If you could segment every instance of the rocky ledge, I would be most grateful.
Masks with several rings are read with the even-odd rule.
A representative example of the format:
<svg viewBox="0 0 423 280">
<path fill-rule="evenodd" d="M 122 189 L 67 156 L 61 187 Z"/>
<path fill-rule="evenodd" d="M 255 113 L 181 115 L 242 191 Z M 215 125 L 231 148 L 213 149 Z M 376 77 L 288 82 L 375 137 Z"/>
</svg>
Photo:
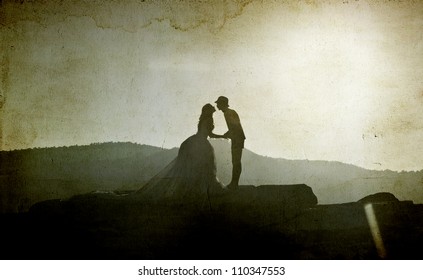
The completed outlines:
<svg viewBox="0 0 423 280">
<path fill-rule="evenodd" d="M 6 248 L 2 249 L 2 258 L 7 259 L 381 259 L 423 259 L 423 207 L 408 201 L 400 201 L 388 193 L 373 194 L 358 201 L 344 204 L 320 205 L 311 188 L 305 185 L 264 185 L 260 186 L 240 186 L 238 190 L 224 192 L 210 196 L 206 205 L 193 202 L 187 203 L 177 199 L 152 203 L 130 193 L 93 193 L 76 196 L 68 200 L 52 200 L 38 203 L 32 207 L 28 213 L 1 216 L 3 226 L 2 238 L 7 241 Z M 383 248 L 375 240 L 375 223 Z"/>
</svg>

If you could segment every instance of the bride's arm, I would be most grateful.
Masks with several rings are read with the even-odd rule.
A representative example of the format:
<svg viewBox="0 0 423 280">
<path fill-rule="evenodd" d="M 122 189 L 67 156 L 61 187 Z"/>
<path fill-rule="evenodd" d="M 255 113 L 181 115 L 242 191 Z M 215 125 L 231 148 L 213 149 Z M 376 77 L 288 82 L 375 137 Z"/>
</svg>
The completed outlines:
<svg viewBox="0 0 423 280">
<path fill-rule="evenodd" d="M 206 125 L 206 129 L 208 130 L 208 136 L 211 138 L 229 138 L 224 135 L 220 135 L 213 133 L 214 126 L 213 119 L 211 118 L 206 121 L 208 122 L 204 122 L 204 125 Z"/>
</svg>

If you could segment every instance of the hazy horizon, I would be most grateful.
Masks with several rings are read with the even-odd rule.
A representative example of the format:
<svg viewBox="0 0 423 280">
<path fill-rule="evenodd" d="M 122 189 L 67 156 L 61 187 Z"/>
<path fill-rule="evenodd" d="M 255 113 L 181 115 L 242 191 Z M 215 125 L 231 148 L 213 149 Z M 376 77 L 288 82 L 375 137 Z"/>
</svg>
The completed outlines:
<svg viewBox="0 0 423 280">
<path fill-rule="evenodd" d="M 40 147 L 67 146 L 106 142 L 131 142 L 166 148 L 178 147 L 186 138 L 195 133 L 202 105 L 212 103 L 221 95 L 228 96 L 230 106 L 238 112 L 247 137 L 246 148 L 260 155 L 291 160 L 312 160 L 340 162 L 372 170 L 422 171 L 423 106 L 423 3 L 412 1 L 304 1 L 224 1 L 177 1 L 115 1 L 108 4 L 78 0 L 71 3 L 55 0 L 46 3 L 3 1 L 0 7 L 0 121 L 0 151 Z M 227 126 L 219 110 L 215 115 L 215 133 L 224 133 Z"/>
<path fill-rule="evenodd" d="M 54 146 L 34 147 L 30 147 L 21 149 L 5 150 L 0 150 L 0 152 L 9 152 L 22 151 L 36 149 L 66 148 L 79 147 L 89 146 L 93 145 L 114 144 L 130 144 L 144 146 L 149 146 L 155 148 L 163 149 L 167 150 L 178 149 L 180 148 L 178 146 L 172 147 L 162 147 L 155 145 L 134 142 L 128 141 L 119 141 L 115 142 L 111 141 L 104 142 L 96 142 L 84 144 L 78 144 L 62 146 Z M 349 163 L 333 160 L 334 161 L 325 160 L 321 160 L 317 159 L 315 160 L 296 158 L 292 158 L 274 157 L 260 154 L 250 149 L 244 148 L 249 152 L 261 157 L 278 160 L 297 161 L 319 162 L 336 163 L 348 165 L 370 171 L 388 171 L 400 173 L 403 172 L 419 172 L 423 171 L 423 170 L 413 170 L 409 171 L 405 170 L 377 169 L 371 169 Z M 227 141 L 220 139 L 208 139 L 211 141 L 212 145 L 217 142 L 222 142 Z M 231 141 L 227 140 L 228 148 Z"/>
</svg>

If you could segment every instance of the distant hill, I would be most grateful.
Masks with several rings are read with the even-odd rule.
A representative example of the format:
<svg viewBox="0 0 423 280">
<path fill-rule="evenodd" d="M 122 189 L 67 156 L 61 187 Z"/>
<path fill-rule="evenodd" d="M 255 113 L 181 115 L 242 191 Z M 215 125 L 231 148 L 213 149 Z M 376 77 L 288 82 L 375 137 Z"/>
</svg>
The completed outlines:
<svg viewBox="0 0 423 280">
<path fill-rule="evenodd" d="M 83 146 L 32 149 L 0 152 L 0 213 L 27 211 L 34 203 L 49 199 L 68 198 L 74 195 L 94 191 L 119 191 L 134 190 L 140 187 L 176 157 L 178 149 L 163 149 L 158 147 L 128 143 L 103 143 Z M 312 188 L 320 204 L 330 204 L 356 201 L 368 195 L 378 192 L 391 192 L 400 200 L 411 200 L 417 203 L 423 203 L 423 171 L 413 172 L 373 171 L 337 162 L 277 159 L 258 155 L 246 149 L 243 155 L 243 171 L 240 183 L 246 185 L 287 184 L 306 184 Z M 231 161 L 230 146 L 227 140 L 211 140 L 216 154 L 218 177 L 223 183 L 229 183 L 231 172 Z"/>
<path fill-rule="evenodd" d="M 104 143 L 83 146 L 31 149 L 4 152 L 0 152 L 0 202 L 0 212 L 19 212 L 28 210 L 30 206 L 36 202 L 48 199 L 68 198 L 74 195 L 98 190 L 107 191 L 137 189 L 148 180 L 177 155 L 177 149 L 167 150 L 151 146 L 128 143 Z"/>
<path fill-rule="evenodd" d="M 283 185 L 296 184 L 305 184 L 311 187 L 316 195 L 320 204 L 326 204 L 343 203 L 357 201 L 365 196 L 379 192 L 389 192 L 394 194 L 400 200 L 411 200 L 415 203 L 423 203 L 423 171 L 413 172 L 396 172 L 388 170 L 382 171 L 369 170 L 352 165 L 338 162 L 300 160 L 290 160 L 266 157 L 256 154 L 246 149 L 243 153 L 242 164 L 243 162 L 243 172 L 241 176 L 241 184 L 252 185 L 279 184 Z M 231 163 L 230 146 L 225 139 L 212 141 L 215 151 L 217 160 L 218 176 L 225 184 L 230 180 L 231 168 Z"/>
</svg>

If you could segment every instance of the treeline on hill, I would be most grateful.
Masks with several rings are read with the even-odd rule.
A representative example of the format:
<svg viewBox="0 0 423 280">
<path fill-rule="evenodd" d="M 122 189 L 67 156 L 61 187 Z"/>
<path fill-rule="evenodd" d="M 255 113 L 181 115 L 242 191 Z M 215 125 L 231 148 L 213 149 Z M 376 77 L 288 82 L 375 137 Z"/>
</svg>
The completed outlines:
<svg viewBox="0 0 423 280">
<path fill-rule="evenodd" d="M 130 143 L 105 143 L 83 146 L 77 146 L 53 148 L 42 148 L 0 152 L 0 160 L 2 168 L 0 170 L 2 212 L 26 211 L 33 203 L 48 199 L 67 198 L 73 195 L 99 190 L 103 191 L 122 190 L 138 188 L 149 179 L 176 156 L 177 150 L 166 150 L 155 147 Z"/>
</svg>

